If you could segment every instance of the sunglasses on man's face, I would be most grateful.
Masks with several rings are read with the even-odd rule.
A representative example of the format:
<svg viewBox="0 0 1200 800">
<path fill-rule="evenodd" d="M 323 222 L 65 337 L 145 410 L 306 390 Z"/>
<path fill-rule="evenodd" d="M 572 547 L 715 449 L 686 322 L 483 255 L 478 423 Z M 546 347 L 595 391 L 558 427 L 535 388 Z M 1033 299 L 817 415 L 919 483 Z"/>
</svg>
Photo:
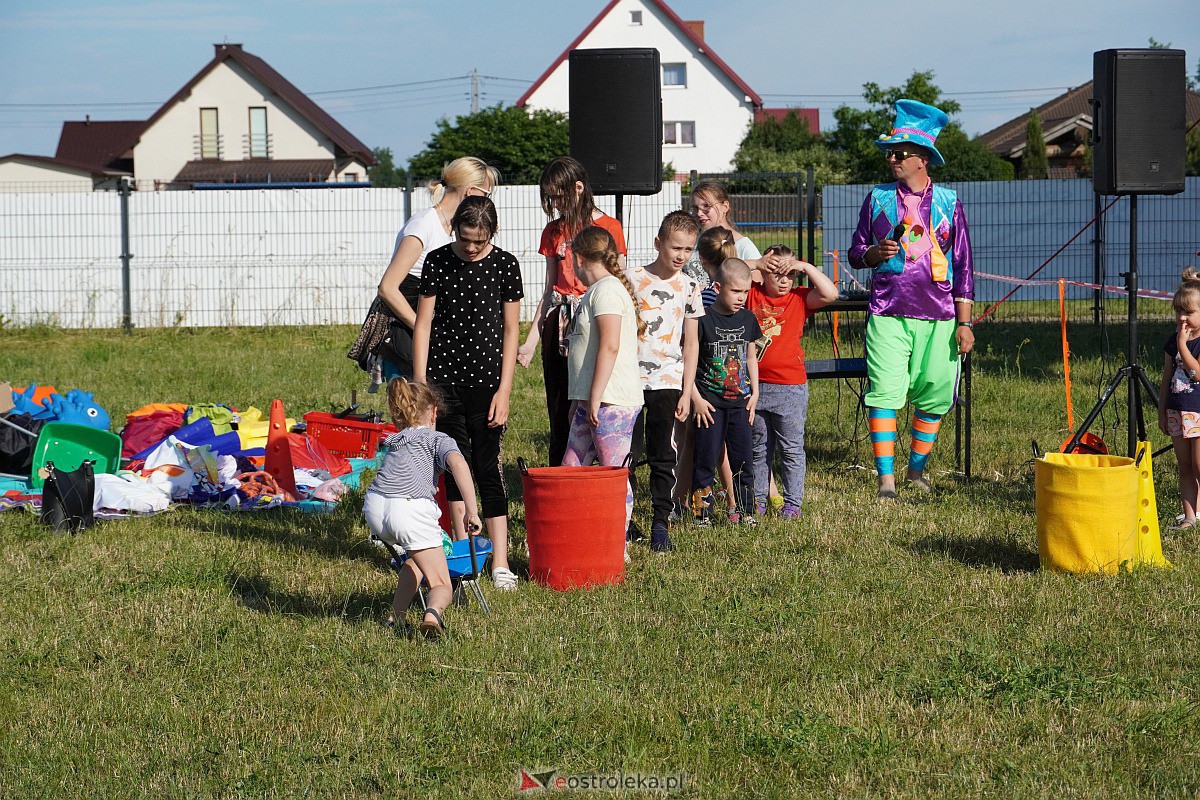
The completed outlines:
<svg viewBox="0 0 1200 800">
<path fill-rule="evenodd" d="M 885 158 L 888 160 L 903 161 L 911 157 L 919 157 L 922 153 L 915 151 L 909 151 L 902 149 L 892 149 L 886 151 Z"/>
</svg>

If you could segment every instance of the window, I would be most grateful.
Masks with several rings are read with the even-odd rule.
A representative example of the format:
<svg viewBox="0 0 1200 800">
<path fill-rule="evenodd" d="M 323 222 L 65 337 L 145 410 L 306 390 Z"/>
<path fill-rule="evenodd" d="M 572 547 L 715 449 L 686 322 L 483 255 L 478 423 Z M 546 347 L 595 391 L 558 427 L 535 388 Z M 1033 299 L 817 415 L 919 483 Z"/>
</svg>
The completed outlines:
<svg viewBox="0 0 1200 800">
<path fill-rule="evenodd" d="M 354 172 L 348 172 L 343 174 L 343 182 L 352 183 L 358 182 L 359 178 L 358 173 Z"/>
<path fill-rule="evenodd" d="M 642 25 L 642 10 L 635 10 L 630 12 L 630 24 L 638 26 Z"/>
<path fill-rule="evenodd" d="M 249 112 L 249 152 L 250 158 L 269 158 L 269 142 L 267 130 L 267 109 L 263 107 L 250 107 Z"/>
<path fill-rule="evenodd" d="M 695 121 L 668 121 L 664 123 L 663 143 L 670 145 L 695 145 Z"/>
<path fill-rule="evenodd" d="M 670 63 L 662 65 L 662 85 L 665 87 L 686 87 L 687 83 L 686 63 Z"/>
<path fill-rule="evenodd" d="M 217 159 L 221 158 L 220 147 L 220 141 L 218 125 L 218 110 L 214 108 L 201 108 L 200 113 L 200 158 L 205 159 Z"/>
</svg>

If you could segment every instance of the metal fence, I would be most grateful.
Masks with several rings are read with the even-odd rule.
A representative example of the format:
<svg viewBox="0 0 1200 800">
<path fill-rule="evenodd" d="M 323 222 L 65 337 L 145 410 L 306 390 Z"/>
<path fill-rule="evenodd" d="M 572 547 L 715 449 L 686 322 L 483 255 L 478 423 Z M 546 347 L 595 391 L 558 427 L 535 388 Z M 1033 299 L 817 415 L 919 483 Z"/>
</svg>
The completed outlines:
<svg viewBox="0 0 1200 800">
<path fill-rule="evenodd" d="M 122 198 L 120 192 L 0 192 L 0 233 L 6 245 L 0 255 L 0 323 L 22 325 L 44 323 L 73 328 L 121 326 L 127 301 L 132 324 L 137 327 L 356 324 L 362 322 L 406 216 L 429 205 L 428 191 L 399 189 L 322 187 L 299 189 L 237 189 L 131 192 L 127 199 L 128 249 L 122 247 Z M 500 230 L 494 242 L 520 259 L 525 283 L 524 319 L 531 317 L 545 283 L 545 259 L 536 252 L 545 220 L 536 186 L 500 186 L 492 195 L 500 212 Z M 658 196 L 624 198 L 624 218 L 630 263 L 647 263 L 654 258 L 653 240 L 664 214 L 681 206 L 680 185 L 670 182 Z M 128 293 L 124 287 L 122 252 L 129 252 Z M 613 214 L 613 198 L 598 198 L 601 209 Z"/>
<path fill-rule="evenodd" d="M 0 325 L 52 324 L 67 327 L 115 327 L 121 325 L 127 297 L 132 324 L 139 327 L 311 324 L 356 324 L 362 321 L 406 215 L 429 205 L 427 191 L 377 188 L 235 189 L 132 192 L 128 198 L 128 247 L 123 250 L 121 198 L 117 191 L 7 191 L 0 185 Z M 1123 316 L 1125 300 L 1116 293 L 1096 291 L 1094 285 L 1122 285 L 1129 258 L 1129 198 L 1097 198 L 1088 179 L 950 184 L 958 191 L 968 215 L 976 263 L 977 301 L 987 303 L 1018 290 L 996 313 L 1000 318 L 1039 319 L 1057 315 L 1057 278 L 1068 279 L 1069 314 L 1073 320 L 1096 320 L 1099 306 Z M 690 181 L 718 179 L 731 191 L 738 226 L 754 238 L 785 241 L 802 254 L 838 251 L 841 269 L 868 185 L 826 186 L 819 196 L 804 175 L 692 175 Z M 1171 292 L 1184 265 L 1200 263 L 1200 178 L 1188 178 L 1184 194 L 1138 198 L 1138 256 L 1140 285 L 1146 289 Z M 495 243 L 520 259 L 526 287 L 523 318 L 529 319 L 544 284 L 545 262 L 536 251 L 545 219 L 535 186 L 500 186 L 494 193 L 502 224 Z M 685 187 L 671 181 L 658 196 L 624 198 L 624 217 L 630 264 L 654 260 L 653 240 L 663 215 L 682 206 Z M 1171 314 L 1167 303 L 1148 299 L 1141 304 L 1149 316 Z M 1029 284 L 1023 281 L 1061 248 L 1061 252 Z M 129 252 L 128 293 L 124 287 L 122 252 Z M 613 197 L 601 197 L 600 208 L 613 214 Z M 1109 203 L 1095 226 L 1084 228 Z"/>
<path fill-rule="evenodd" d="M 1095 286 L 1125 286 L 1122 274 L 1128 270 L 1130 250 L 1130 198 L 1095 196 L 1090 179 L 1070 180 L 1011 181 L 946 184 L 957 191 L 967 214 L 975 262 L 977 312 L 1017 288 L 1011 299 L 995 310 L 998 318 L 1037 319 L 1058 315 L 1058 279 L 1067 280 L 1068 315 L 1075 320 L 1096 320 L 1098 300 L 1111 316 L 1124 316 L 1126 299 L 1116 292 L 1097 290 Z M 1171 196 L 1138 197 L 1137 256 L 1140 289 L 1173 293 L 1185 265 L 1200 265 L 1200 178 L 1187 178 L 1185 193 Z M 825 186 L 823 196 L 825 251 L 848 249 L 869 186 Z M 1149 316 L 1170 317 L 1170 303 L 1146 299 L 1138 305 Z M 1062 249 L 1030 282 L 1024 280 Z M 1097 216 L 1097 224 L 1084 229 Z"/>
</svg>

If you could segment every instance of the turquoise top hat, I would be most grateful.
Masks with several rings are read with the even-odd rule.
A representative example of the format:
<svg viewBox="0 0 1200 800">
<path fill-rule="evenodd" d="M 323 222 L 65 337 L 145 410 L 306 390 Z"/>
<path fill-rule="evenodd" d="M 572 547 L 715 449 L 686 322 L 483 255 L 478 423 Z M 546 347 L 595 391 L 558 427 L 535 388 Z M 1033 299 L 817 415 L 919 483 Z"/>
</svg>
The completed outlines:
<svg viewBox="0 0 1200 800">
<path fill-rule="evenodd" d="M 936 107 L 910 99 L 901 99 L 896 102 L 895 108 L 897 113 L 893 129 L 890 133 L 879 136 L 875 143 L 881 150 L 885 151 L 892 147 L 907 144 L 915 144 L 927 149 L 931 154 L 931 165 L 943 165 L 945 161 L 935 145 L 936 138 L 948 121 L 947 115 Z"/>
</svg>

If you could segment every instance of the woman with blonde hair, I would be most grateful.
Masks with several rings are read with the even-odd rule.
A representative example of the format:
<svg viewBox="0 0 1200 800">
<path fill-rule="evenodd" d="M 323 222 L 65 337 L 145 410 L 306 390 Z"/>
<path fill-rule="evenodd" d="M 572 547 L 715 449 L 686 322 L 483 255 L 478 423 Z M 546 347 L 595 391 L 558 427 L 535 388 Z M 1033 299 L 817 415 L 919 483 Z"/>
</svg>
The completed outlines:
<svg viewBox="0 0 1200 800">
<path fill-rule="evenodd" d="M 397 321 L 392 324 L 389 336 L 381 346 L 383 382 L 398 376 L 412 377 L 412 332 L 415 324 L 418 293 L 425 258 L 432 251 L 452 242 L 454 238 L 451 222 L 462 199 L 473 196 L 490 197 L 492 191 L 500 182 L 500 172 L 474 156 L 463 156 L 445 165 L 439 179 L 432 180 L 428 186 L 432 201 L 431 206 L 412 215 L 398 234 L 392 258 L 378 286 L 378 295 L 387 304 Z"/>
<path fill-rule="evenodd" d="M 748 262 L 753 268 L 758 266 L 757 261 L 762 256 L 753 241 L 740 232 L 732 218 L 733 211 L 731 198 L 723 185 L 716 181 L 705 181 L 694 185 L 691 194 L 691 212 L 700 225 L 702 233 L 714 228 L 721 227 L 730 230 L 738 258 Z M 700 261 L 698 252 L 694 252 L 685 269 L 688 275 L 706 287 L 710 280 Z"/>
</svg>

